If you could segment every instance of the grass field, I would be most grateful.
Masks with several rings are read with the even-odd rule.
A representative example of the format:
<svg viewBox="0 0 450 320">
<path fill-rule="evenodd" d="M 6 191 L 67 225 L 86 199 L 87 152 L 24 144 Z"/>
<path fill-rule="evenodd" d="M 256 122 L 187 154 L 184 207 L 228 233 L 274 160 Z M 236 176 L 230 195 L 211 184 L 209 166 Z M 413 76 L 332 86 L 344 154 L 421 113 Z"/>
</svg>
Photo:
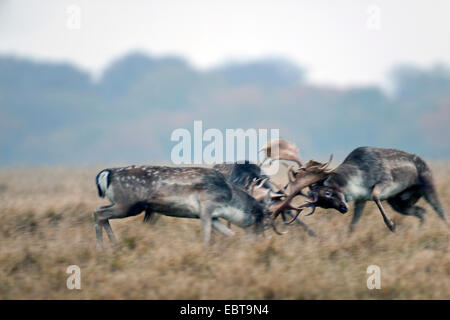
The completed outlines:
<svg viewBox="0 0 450 320">
<path fill-rule="evenodd" d="M 153 225 L 142 224 L 143 215 L 110 222 L 121 245 L 118 249 L 111 249 L 105 234 L 105 250 L 101 254 L 96 251 L 92 211 L 107 201 L 98 198 L 94 180 L 98 168 L 27 168 L 13 169 L 0 169 L 0 299 L 450 299 L 450 231 L 424 201 L 419 201 L 428 211 L 425 224 L 420 229 L 418 219 L 394 213 L 386 204 L 390 217 L 397 223 L 397 232 L 393 234 L 389 232 L 375 206 L 369 203 L 353 235 L 347 233 L 352 214 L 342 215 L 335 211 L 317 210 L 314 215 L 302 218 L 319 236 L 310 238 L 300 227 L 294 225 L 286 228 L 287 234 L 279 237 L 269 230 L 264 237 L 258 237 L 252 240 L 236 227 L 237 236 L 230 239 L 216 233 L 212 246 L 206 250 L 202 245 L 200 221 L 162 217 Z M 432 166 L 441 200 L 450 220 L 450 167 L 448 163 L 437 163 Z M 81 290 L 69 290 L 66 286 L 66 267 L 77 264 L 81 269 Z M 378 265 L 381 269 L 381 290 L 369 290 L 366 285 L 368 265 Z"/>
</svg>

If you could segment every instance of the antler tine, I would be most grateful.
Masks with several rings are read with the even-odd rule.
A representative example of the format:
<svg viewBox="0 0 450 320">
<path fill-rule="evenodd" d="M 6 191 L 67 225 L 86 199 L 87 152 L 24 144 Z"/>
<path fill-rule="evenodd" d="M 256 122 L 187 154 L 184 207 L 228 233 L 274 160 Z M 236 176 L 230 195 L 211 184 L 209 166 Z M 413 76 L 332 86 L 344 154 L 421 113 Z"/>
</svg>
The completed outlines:
<svg viewBox="0 0 450 320">
<path fill-rule="evenodd" d="M 258 181 L 257 178 L 253 178 L 253 179 L 249 187 L 250 189 L 250 193 L 253 194 L 254 189 L 257 182 Z"/>
<path fill-rule="evenodd" d="M 325 178 L 329 174 L 333 172 L 333 169 L 327 170 L 328 167 L 332 160 L 332 155 L 328 161 L 329 162 L 323 163 L 312 160 L 309 161 L 303 166 L 296 171 L 294 176 L 292 178 L 292 171 L 288 170 L 289 184 L 291 186 L 289 195 L 286 198 L 272 213 L 272 219 L 275 219 L 286 210 L 292 209 L 297 211 L 296 217 L 287 223 L 289 224 L 295 220 L 303 209 L 307 207 L 313 207 L 313 210 L 308 215 L 314 214 L 315 206 L 314 202 L 308 202 L 299 207 L 293 207 L 290 203 L 296 196 L 301 195 L 305 196 L 302 191 L 305 188 Z"/>
<path fill-rule="evenodd" d="M 289 165 L 288 172 L 288 176 L 289 182 L 293 182 L 295 181 L 295 177 L 296 171 L 294 171 L 292 164 L 290 167 Z"/>
<path fill-rule="evenodd" d="M 329 159 L 326 163 L 323 163 L 313 160 L 308 161 L 297 173 L 300 171 L 305 171 L 314 172 L 318 174 L 329 174 L 335 171 L 333 170 L 335 169 L 328 169 L 329 165 L 330 165 L 333 158 L 333 157 L 332 153 Z"/>
<path fill-rule="evenodd" d="M 302 208 L 301 210 L 297 210 L 297 212 L 295 216 L 296 217 L 294 217 L 289 221 L 284 223 L 287 225 L 289 225 L 293 223 L 297 218 L 302 211 Z"/>
<path fill-rule="evenodd" d="M 265 145 L 258 150 L 258 152 L 260 152 L 265 151 L 265 155 L 263 160 L 257 164 L 259 165 L 257 166 L 262 166 L 263 163 L 269 158 L 270 158 L 271 154 L 271 142 L 272 140 L 268 141 L 267 141 Z"/>
<path fill-rule="evenodd" d="M 244 188 L 247 189 L 248 189 L 250 185 L 250 180 L 249 182 L 250 177 L 248 175 L 247 178 L 245 180 Z"/>
<path fill-rule="evenodd" d="M 273 229 L 276 234 L 281 235 L 288 233 L 286 232 L 282 232 L 278 231 L 278 230 L 275 225 L 275 221 L 273 218 L 271 221 L 271 225 Z"/>
<path fill-rule="evenodd" d="M 312 215 L 315 211 L 316 206 L 314 202 L 306 202 L 306 203 L 297 208 L 297 213 L 294 218 L 287 222 L 284 223 L 290 225 L 291 224 L 296 220 L 299 215 L 303 210 L 303 209 L 308 207 L 312 207 L 312 211 L 304 216 L 307 216 Z"/>
<path fill-rule="evenodd" d="M 265 188 L 264 185 L 269 178 L 263 178 L 265 179 L 259 178 L 254 178 L 250 186 L 247 190 L 247 194 L 248 193 L 254 198 L 258 201 L 262 201 L 267 195 L 270 191 L 270 189 L 269 188 Z"/>
<path fill-rule="evenodd" d="M 288 185 L 287 185 L 284 187 L 283 187 L 272 180 L 271 179 L 270 183 L 277 188 L 278 188 L 279 191 L 283 193 L 284 196 L 287 196 L 288 195 L 286 191 Z"/>
<path fill-rule="evenodd" d="M 311 212 L 305 215 L 305 216 L 309 216 L 313 214 L 315 212 L 316 206 L 317 205 L 311 204 L 312 210 Z"/>
<path fill-rule="evenodd" d="M 261 164 L 264 163 L 267 158 L 271 158 L 273 160 L 287 160 L 296 162 L 301 168 L 302 164 L 299 155 L 299 149 L 292 143 L 281 138 L 274 140 L 276 139 L 269 140 L 266 145 L 259 149 L 259 151 L 266 151 L 265 157 Z M 274 152 L 278 154 L 273 154 Z"/>
<path fill-rule="evenodd" d="M 266 182 L 266 180 L 267 182 L 269 178 L 266 178 L 262 179 L 258 179 L 261 180 L 261 183 L 255 187 L 259 188 L 263 187 L 263 186 Z"/>
<path fill-rule="evenodd" d="M 333 154 L 331 154 L 329 160 L 320 168 L 324 170 L 325 169 L 330 165 L 333 158 Z"/>
</svg>

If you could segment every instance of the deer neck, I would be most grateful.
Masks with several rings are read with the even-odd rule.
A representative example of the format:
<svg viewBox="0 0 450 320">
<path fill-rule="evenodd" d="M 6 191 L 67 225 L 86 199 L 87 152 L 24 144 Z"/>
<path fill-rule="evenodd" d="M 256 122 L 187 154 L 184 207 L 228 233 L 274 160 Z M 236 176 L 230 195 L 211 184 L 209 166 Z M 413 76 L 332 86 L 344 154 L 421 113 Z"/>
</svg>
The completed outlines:
<svg viewBox="0 0 450 320">
<path fill-rule="evenodd" d="M 353 166 L 343 166 L 338 167 L 335 173 L 334 173 L 325 181 L 324 185 L 335 189 L 343 194 L 347 202 L 360 199 L 370 199 L 370 191 L 365 185 L 363 176 L 362 172 Z"/>
</svg>

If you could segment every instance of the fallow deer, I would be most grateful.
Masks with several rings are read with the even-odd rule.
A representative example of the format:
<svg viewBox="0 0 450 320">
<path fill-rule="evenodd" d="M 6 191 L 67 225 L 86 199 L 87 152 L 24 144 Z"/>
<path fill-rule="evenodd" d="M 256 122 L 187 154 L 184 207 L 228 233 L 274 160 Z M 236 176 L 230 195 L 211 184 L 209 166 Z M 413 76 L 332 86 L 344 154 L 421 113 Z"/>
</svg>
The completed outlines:
<svg viewBox="0 0 450 320">
<path fill-rule="evenodd" d="M 259 195 L 263 192 L 266 194 L 270 194 L 270 197 L 265 197 L 265 206 L 269 208 L 274 208 L 284 198 L 288 196 L 284 188 L 280 187 L 265 174 L 259 165 L 246 161 L 243 163 L 221 164 L 214 165 L 213 168 L 221 172 L 227 179 L 232 184 L 242 187 L 255 197 L 255 190 L 249 190 L 249 181 L 265 181 L 259 185 Z M 291 159 L 297 163 L 301 163 L 299 158 L 289 157 L 286 151 L 288 146 L 294 151 L 291 155 L 294 155 L 298 150 L 295 146 L 284 140 L 280 139 L 281 140 L 270 140 L 260 151 L 265 150 L 269 150 L 265 152 L 272 157 L 269 158 L 272 160 L 276 159 L 272 151 L 274 143 L 280 143 L 281 149 L 284 152 L 280 156 Z M 316 236 L 316 234 L 309 226 L 299 219 L 294 220 L 298 223 L 309 236 Z M 282 213 L 283 220 L 286 221 L 285 215 L 289 215 L 292 219 L 293 215 L 291 210 L 287 210 Z"/>
<path fill-rule="evenodd" d="M 355 201 L 354 214 L 348 231 L 352 232 L 362 213 L 366 202 L 371 200 L 375 202 L 388 228 L 394 233 L 395 225 L 386 213 L 381 203 L 385 199 L 395 211 L 404 215 L 415 216 L 423 223 L 426 211 L 423 207 L 415 205 L 422 196 L 432 207 L 441 219 L 447 223 L 444 210 L 439 200 L 434 183 L 432 173 L 427 164 L 419 156 L 398 150 L 369 147 L 360 147 L 351 152 L 341 164 L 325 179 L 311 188 L 311 197 L 315 199 L 318 206 L 325 208 L 334 208 L 343 213 L 348 212 L 347 201 Z"/>
<path fill-rule="evenodd" d="M 218 218 L 222 218 L 242 228 L 248 230 L 253 226 L 256 233 L 263 231 L 263 220 L 269 213 L 261 202 L 262 198 L 255 198 L 241 188 L 229 183 L 221 173 L 214 169 L 197 167 L 136 166 L 131 167 L 106 169 L 99 172 L 96 179 L 99 196 L 108 198 L 112 204 L 97 208 L 94 213 L 96 235 L 98 248 L 102 249 L 102 231 L 104 227 L 111 242 L 116 242 L 113 232 L 109 223 L 109 219 L 123 218 L 139 214 L 144 211 L 150 216 L 154 211 L 167 216 L 198 219 L 202 220 L 203 240 L 206 245 L 210 242 L 211 227 L 228 236 L 234 235 L 232 231 L 223 224 Z M 258 184 L 257 189 L 262 186 Z"/>
<path fill-rule="evenodd" d="M 265 181 L 262 187 L 258 187 L 266 191 L 272 190 L 273 195 L 277 194 L 277 187 L 273 184 L 268 176 L 264 174 L 262 170 L 258 165 L 251 163 L 247 160 L 243 163 L 227 163 L 217 164 L 213 166 L 213 168 L 223 174 L 229 183 L 242 188 L 248 192 L 251 183 L 255 181 Z M 154 224 L 160 215 L 153 212 L 146 212 L 144 218 L 144 222 L 147 222 L 151 224 Z M 228 226 L 230 227 L 231 222 L 228 222 Z"/>
<path fill-rule="evenodd" d="M 249 181 L 258 180 L 265 180 L 264 187 L 273 191 L 275 191 L 276 188 L 272 183 L 269 177 L 262 171 L 261 167 L 247 160 L 242 163 L 230 163 L 216 164 L 212 168 L 222 173 L 226 178 L 229 182 L 237 186 L 244 188 L 248 187 Z"/>
<path fill-rule="evenodd" d="M 297 208 L 299 214 L 304 207 L 312 207 L 314 212 L 315 207 L 333 208 L 344 214 L 348 211 L 347 201 L 355 201 L 354 215 L 348 231 L 352 232 L 362 213 L 366 202 L 370 200 L 375 202 L 388 228 L 394 233 L 395 225 L 382 206 L 381 201 L 387 200 L 393 209 L 401 214 L 416 216 L 423 224 L 425 209 L 415 204 L 422 196 L 432 206 L 442 220 L 446 222 L 445 213 L 440 202 L 435 188 L 431 171 L 426 163 L 416 155 L 393 149 L 386 149 L 370 147 L 360 147 L 351 152 L 337 168 L 331 170 L 327 169 L 327 165 L 321 165 L 317 162 L 311 161 L 306 165 L 296 170 L 292 170 L 295 178 L 291 183 L 295 186 L 295 190 L 291 195 L 273 214 L 274 219 L 283 209 L 289 206 L 293 197 L 306 187 L 310 187 L 309 195 L 310 201 Z"/>
</svg>

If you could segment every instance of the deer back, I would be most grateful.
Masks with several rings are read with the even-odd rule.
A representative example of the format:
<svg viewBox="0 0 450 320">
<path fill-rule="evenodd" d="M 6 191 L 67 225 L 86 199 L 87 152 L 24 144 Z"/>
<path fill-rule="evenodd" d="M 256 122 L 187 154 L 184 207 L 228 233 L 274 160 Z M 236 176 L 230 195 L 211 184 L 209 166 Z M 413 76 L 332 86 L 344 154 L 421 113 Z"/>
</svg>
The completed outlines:
<svg viewBox="0 0 450 320">
<path fill-rule="evenodd" d="M 212 200 L 219 201 L 229 201 L 232 195 L 230 188 L 223 175 L 216 171 L 207 168 L 195 167 L 141 166 L 131 166 L 127 167 L 106 169 L 100 172 L 97 177 L 97 186 L 99 190 L 99 195 L 107 196 L 112 203 L 132 203 L 142 201 L 150 203 L 166 197 L 187 197 L 193 193 L 198 192 L 207 192 Z"/>
</svg>

